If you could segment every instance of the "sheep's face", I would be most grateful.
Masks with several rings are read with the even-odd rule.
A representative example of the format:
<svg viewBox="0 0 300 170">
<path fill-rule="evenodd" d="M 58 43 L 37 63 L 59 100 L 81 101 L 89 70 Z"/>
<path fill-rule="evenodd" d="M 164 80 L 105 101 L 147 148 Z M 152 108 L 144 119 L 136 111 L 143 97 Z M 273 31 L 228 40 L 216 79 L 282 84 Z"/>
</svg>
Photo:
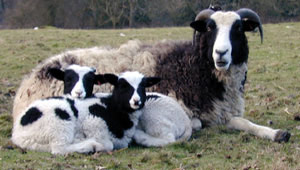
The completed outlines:
<svg viewBox="0 0 300 170">
<path fill-rule="evenodd" d="M 232 61 L 232 45 L 231 41 L 232 39 L 232 35 L 230 34 L 235 34 L 231 31 L 232 27 L 238 25 L 235 23 L 240 20 L 240 16 L 233 12 L 215 12 L 211 17 L 211 18 L 215 24 L 215 29 L 217 29 L 215 41 L 213 47 L 212 55 L 214 62 L 215 68 L 220 71 L 223 71 L 228 69 Z"/>
<path fill-rule="evenodd" d="M 204 47 L 208 49 L 206 55 L 208 56 L 209 60 L 212 59 L 215 68 L 220 71 L 225 71 L 229 69 L 231 64 L 239 64 L 243 62 L 247 62 L 248 56 L 248 50 L 247 39 L 245 33 L 243 22 L 240 16 L 235 12 L 223 12 L 219 11 L 212 14 L 209 19 L 199 21 L 195 21 L 191 23 L 191 27 L 200 32 L 202 36 L 201 38 L 206 38 L 206 41 L 201 40 L 200 45 L 202 49 Z"/>
<path fill-rule="evenodd" d="M 115 91 L 117 91 L 118 95 L 121 95 L 119 97 L 124 99 L 124 105 L 134 110 L 136 110 L 141 108 L 145 105 L 144 104 L 146 97 L 145 89 L 142 85 L 143 75 L 137 72 L 125 72 L 120 75 L 117 86 L 115 87 Z"/>
<path fill-rule="evenodd" d="M 69 94 L 74 98 L 78 98 L 82 99 L 88 96 L 91 96 L 92 94 L 95 78 L 95 69 L 88 67 L 84 67 L 76 65 L 72 65 L 65 70 L 64 83 L 64 92 L 65 94 Z"/>
<path fill-rule="evenodd" d="M 73 98 L 77 98 L 81 99 L 92 96 L 93 88 L 94 84 L 100 84 L 100 82 L 103 82 L 103 75 L 96 75 L 95 72 L 96 70 L 93 68 L 84 66 L 74 65 L 69 65 L 71 66 L 67 67 L 65 71 L 59 70 L 61 69 L 56 69 L 54 68 L 49 70 L 50 74 L 54 77 L 58 79 L 64 81 L 64 94 L 68 94 L 69 95 Z"/>
<path fill-rule="evenodd" d="M 149 87 L 159 82 L 160 80 L 159 78 L 151 77 L 145 77 L 141 74 L 138 72 L 123 72 L 119 77 L 112 74 L 104 74 L 105 78 L 107 81 L 115 86 L 113 92 L 113 96 L 115 103 L 118 103 L 120 108 L 128 111 L 132 111 L 140 109 L 143 107 L 146 100 L 146 93 L 145 88 Z"/>
</svg>

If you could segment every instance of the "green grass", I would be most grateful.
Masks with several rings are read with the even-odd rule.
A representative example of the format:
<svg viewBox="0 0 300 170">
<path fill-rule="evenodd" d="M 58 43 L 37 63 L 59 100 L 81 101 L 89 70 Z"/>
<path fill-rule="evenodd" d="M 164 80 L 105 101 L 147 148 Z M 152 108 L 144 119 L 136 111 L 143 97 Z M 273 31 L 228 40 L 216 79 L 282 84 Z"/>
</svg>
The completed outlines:
<svg viewBox="0 0 300 170">
<path fill-rule="evenodd" d="M 222 126 L 204 129 L 194 134 L 191 140 L 187 142 L 173 144 L 163 148 L 146 148 L 135 146 L 108 154 L 104 153 L 91 155 L 75 154 L 64 156 L 56 156 L 46 153 L 20 150 L 11 146 L 9 139 L 11 135 L 12 122 L 11 113 L 13 97 L 24 75 L 28 73 L 40 62 L 48 57 L 69 49 L 106 45 L 117 46 L 131 39 L 139 39 L 146 42 L 152 42 L 163 39 L 192 39 L 192 30 L 188 28 L 127 29 L 123 30 L 65 30 L 50 28 L 36 30 L 0 30 L 0 165 L 0 169 L 99 169 L 103 167 L 110 169 L 239 169 L 299 169 L 300 145 L 300 134 L 297 127 L 300 123 L 294 120 L 294 114 L 300 114 L 300 23 L 284 23 L 280 24 L 270 24 L 264 25 L 264 43 L 260 45 L 259 34 L 247 33 L 250 49 L 248 79 L 245 96 L 246 102 L 245 117 L 258 124 L 289 130 L 293 135 L 287 144 L 280 144 L 255 137 L 246 133 L 229 130 Z M 125 37 L 120 36 L 120 32 L 125 33 Z M 269 125 L 270 120 L 273 124 Z"/>
</svg>

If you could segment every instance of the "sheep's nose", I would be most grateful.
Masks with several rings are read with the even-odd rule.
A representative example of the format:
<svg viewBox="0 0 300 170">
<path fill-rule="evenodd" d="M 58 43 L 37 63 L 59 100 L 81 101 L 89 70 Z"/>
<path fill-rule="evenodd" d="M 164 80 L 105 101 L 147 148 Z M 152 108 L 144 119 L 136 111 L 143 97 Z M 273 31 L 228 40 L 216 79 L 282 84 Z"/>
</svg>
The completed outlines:
<svg viewBox="0 0 300 170">
<path fill-rule="evenodd" d="M 228 52 L 228 48 L 227 50 L 215 50 L 215 51 L 219 56 L 221 58 Z"/>
<path fill-rule="evenodd" d="M 132 100 L 134 101 L 134 105 L 139 106 L 140 104 L 140 100 L 136 99 Z"/>
</svg>

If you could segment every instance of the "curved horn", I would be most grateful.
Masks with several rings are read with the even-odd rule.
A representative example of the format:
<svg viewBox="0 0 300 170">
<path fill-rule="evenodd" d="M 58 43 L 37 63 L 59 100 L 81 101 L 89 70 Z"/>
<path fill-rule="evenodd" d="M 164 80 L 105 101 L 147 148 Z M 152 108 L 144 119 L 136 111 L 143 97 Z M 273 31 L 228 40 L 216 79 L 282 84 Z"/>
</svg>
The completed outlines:
<svg viewBox="0 0 300 170">
<path fill-rule="evenodd" d="M 205 9 L 201 11 L 200 11 L 196 17 L 195 16 L 195 21 L 208 19 L 215 11 L 211 9 Z"/>
<path fill-rule="evenodd" d="M 254 30 L 257 26 L 259 29 L 261 40 L 261 44 L 263 41 L 263 30 L 261 22 L 259 17 L 257 13 L 256 13 L 252 10 L 247 8 L 242 8 L 235 12 L 240 15 L 242 21 L 250 21 L 256 24 L 252 25 L 250 25 L 250 27 L 248 31 L 251 31 Z"/>
<path fill-rule="evenodd" d="M 203 21 L 209 18 L 210 18 L 210 17 L 215 11 L 209 8 L 210 9 L 205 9 L 199 12 L 197 16 L 195 17 L 195 21 Z M 196 36 L 196 32 L 198 31 L 194 30 L 193 37 L 193 45 L 195 45 Z"/>
</svg>

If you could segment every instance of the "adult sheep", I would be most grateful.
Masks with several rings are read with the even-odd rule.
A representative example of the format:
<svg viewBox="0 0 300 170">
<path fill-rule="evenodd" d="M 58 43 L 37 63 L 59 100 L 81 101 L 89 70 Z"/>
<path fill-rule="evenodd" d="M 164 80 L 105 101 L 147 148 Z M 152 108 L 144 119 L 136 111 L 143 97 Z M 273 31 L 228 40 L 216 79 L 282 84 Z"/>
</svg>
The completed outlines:
<svg viewBox="0 0 300 170">
<path fill-rule="evenodd" d="M 195 21 L 191 23 L 191 27 L 198 32 L 194 36 L 195 43 L 188 41 L 165 41 L 159 42 L 153 45 L 144 44 L 139 41 L 130 41 L 116 49 L 107 47 L 97 47 L 70 51 L 51 57 L 36 67 L 34 71 L 27 77 L 23 81 L 16 95 L 14 103 L 13 118 L 34 100 L 44 97 L 62 94 L 62 85 L 48 76 L 48 70 L 52 67 L 63 68 L 71 64 L 75 64 L 86 65 L 96 67 L 99 72 L 113 72 L 118 73 L 127 70 L 137 70 L 147 75 L 160 77 L 164 80 L 156 86 L 155 91 L 174 97 L 179 101 L 192 120 L 200 119 L 204 127 L 223 124 L 230 128 L 246 131 L 257 136 L 270 139 L 277 142 L 288 141 L 290 136 L 289 132 L 277 129 L 272 129 L 268 127 L 257 125 L 243 118 L 244 108 L 244 85 L 247 73 L 248 49 L 247 39 L 245 35 L 245 31 L 253 31 L 258 27 L 263 41 L 263 32 L 259 16 L 252 10 L 243 8 L 237 11 L 231 11 L 227 12 L 221 11 L 216 12 L 210 9 L 203 10 L 197 16 Z M 109 91 L 108 86 L 95 91 Z"/>
</svg>

